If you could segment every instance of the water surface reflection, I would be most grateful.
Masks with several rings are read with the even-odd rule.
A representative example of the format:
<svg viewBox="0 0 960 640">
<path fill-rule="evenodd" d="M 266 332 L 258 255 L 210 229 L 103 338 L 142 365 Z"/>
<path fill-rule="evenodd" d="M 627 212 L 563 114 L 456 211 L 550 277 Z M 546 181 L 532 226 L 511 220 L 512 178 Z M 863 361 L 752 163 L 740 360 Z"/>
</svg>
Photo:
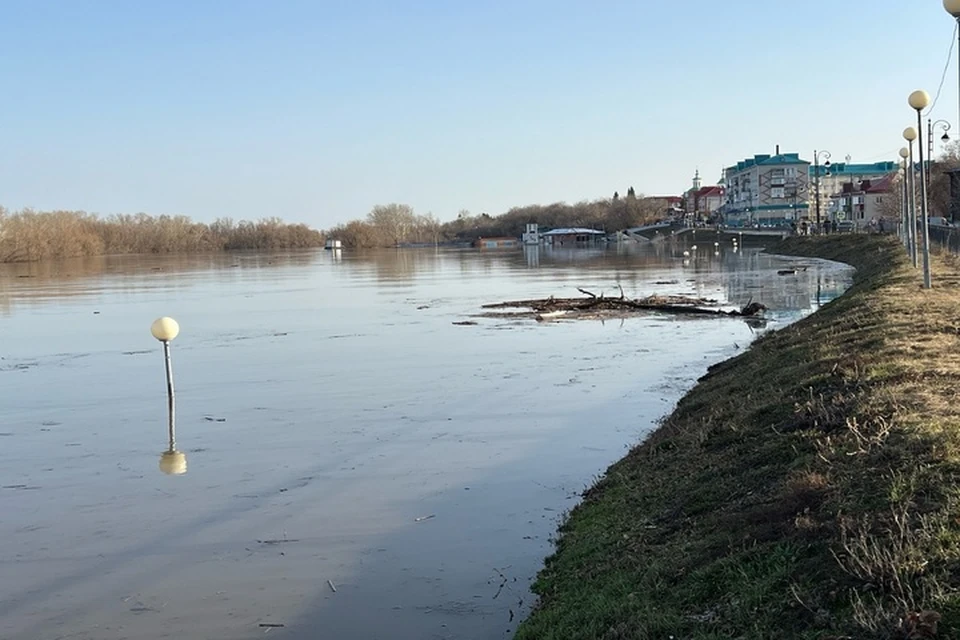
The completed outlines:
<svg viewBox="0 0 960 640">
<path fill-rule="evenodd" d="M 849 270 L 821 262 L 780 259 L 751 250 L 707 247 L 686 258 L 691 246 L 667 243 L 649 247 L 493 252 L 449 250 L 119 257 L 0 267 L 0 298 L 3 302 L 0 384 L 6 410 L 0 437 L 7 462 L 0 474 L 4 518 L 0 519 L 0 638 L 64 637 L 97 639 L 184 637 L 221 638 L 310 637 L 311 629 L 341 638 L 499 638 L 507 635 L 532 602 L 526 587 L 547 553 L 557 520 L 591 479 L 641 437 L 711 363 L 738 352 L 756 334 L 741 320 L 641 316 L 621 322 L 507 322 L 487 319 L 469 328 L 452 324 L 499 300 L 624 289 L 629 296 L 684 292 L 739 306 L 751 298 L 770 306 L 770 326 L 781 326 L 839 294 L 849 281 Z M 157 434 L 165 425 L 161 364 L 147 327 L 162 314 L 178 319 L 176 427 L 189 445 L 169 445 L 190 458 L 190 473 L 174 477 L 157 473 Z"/>
</svg>

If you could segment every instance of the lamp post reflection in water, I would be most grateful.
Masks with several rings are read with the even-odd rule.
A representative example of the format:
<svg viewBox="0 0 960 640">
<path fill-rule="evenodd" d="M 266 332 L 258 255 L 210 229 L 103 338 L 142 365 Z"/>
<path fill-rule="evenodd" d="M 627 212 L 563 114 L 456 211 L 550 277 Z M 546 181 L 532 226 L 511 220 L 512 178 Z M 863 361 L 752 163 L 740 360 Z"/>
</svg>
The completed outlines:
<svg viewBox="0 0 960 640">
<path fill-rule="evenodd" d="M 179 334 L 179 325 L 175 320 L 169 317 L 163 317 L 156 320 L 151 326 L 152 335 L 163 344 L 168 398 L 168 449 L 161 454 L 159 467 L 162 472 L 171 475 L 181 475 L 187 472 L 186 455 L 176 449 L 175 428 L 175 399 L 170 348 L 170 342 Z"/>
</svg>

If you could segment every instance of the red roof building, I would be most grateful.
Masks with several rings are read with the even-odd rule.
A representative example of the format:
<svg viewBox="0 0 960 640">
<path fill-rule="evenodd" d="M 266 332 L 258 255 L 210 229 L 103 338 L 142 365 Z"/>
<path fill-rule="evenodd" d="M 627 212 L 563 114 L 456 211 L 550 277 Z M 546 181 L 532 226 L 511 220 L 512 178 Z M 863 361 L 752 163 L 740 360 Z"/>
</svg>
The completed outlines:
<svg viewBox="0 0 960 640">
<path fill-rule="evenodd" d="M 889 227 L 896 222 L 897 215 L 889 213 L 896 210 L 899 186 L 898 173 L 894 172 L 877 179 L 867 179 L 856 182 L 846 182 L 841 185 L 841 191 L 831 195 L 830 218 L 836 221 L 852 220 L 858 229 L 870 225 L 879 225 L 882 219 L 885 227 Z"/>
<path fill-rule="evenodd" d="M 703 186 L 698 170 L 693 179 L 693 187 L 685 193 L 683 197 L 685 211 L 688 216 L 692 216 L 696 218 L 709 217 L 719 210 L 724 205 L 726 198 L 726 191 L 724 187 L 719 185 Z"/>
</svg>

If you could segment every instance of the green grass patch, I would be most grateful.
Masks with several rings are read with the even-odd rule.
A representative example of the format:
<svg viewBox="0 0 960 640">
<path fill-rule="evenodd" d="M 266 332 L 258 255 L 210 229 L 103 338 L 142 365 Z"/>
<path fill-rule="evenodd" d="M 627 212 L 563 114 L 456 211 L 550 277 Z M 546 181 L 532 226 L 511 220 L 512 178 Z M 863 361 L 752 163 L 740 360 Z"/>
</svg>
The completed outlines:
<svg viewBox="0 0 960 640">
<path fill-rule="evenodd" d="M 655 433 L 607 471 L 563 524 L 555 554 L 548 559 L 535 584 L 540 605 L 516 632 L 519 640 L 719 639 L 960 638 L 960 401 L 960 264 L 951 256 L 934 256 L 934 290 L 922 291 L 919 277 L 893 237 L 846 236 L 789 239 L 773 251 L 844 261 L 858 268 L 852 289 L 808 318 L 758 339 L 746 353 L 711 368 Z"/>
</svg>

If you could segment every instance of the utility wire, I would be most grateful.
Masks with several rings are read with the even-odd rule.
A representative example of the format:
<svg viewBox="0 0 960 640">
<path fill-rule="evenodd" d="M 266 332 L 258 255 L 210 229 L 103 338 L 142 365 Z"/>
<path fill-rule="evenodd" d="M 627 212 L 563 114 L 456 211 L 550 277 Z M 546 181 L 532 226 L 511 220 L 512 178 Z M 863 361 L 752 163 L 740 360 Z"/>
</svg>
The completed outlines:
<svg viewBox="0 0 960 640">
<path fill-rule="evenodd" d="M 954 47 L 957 41 L 957 29 L 960 28 L 960 24 L 956 24 L 951 37 L 951 43 L 939 86 L 934 99 L 930 107 L 927 111 L 925 115 L 928 116 L 932 113 L 941 95 L 951 60 L 952 62 Z"/>
<path fill-rule="evenodd" d="M 888 160 L 892 157 L 897 156 L 900 147 L 892 150 L 871 156 L 866 157 L 860 162 L 867 162 L 879 160 L 881 159 Z"/>
</svg>

